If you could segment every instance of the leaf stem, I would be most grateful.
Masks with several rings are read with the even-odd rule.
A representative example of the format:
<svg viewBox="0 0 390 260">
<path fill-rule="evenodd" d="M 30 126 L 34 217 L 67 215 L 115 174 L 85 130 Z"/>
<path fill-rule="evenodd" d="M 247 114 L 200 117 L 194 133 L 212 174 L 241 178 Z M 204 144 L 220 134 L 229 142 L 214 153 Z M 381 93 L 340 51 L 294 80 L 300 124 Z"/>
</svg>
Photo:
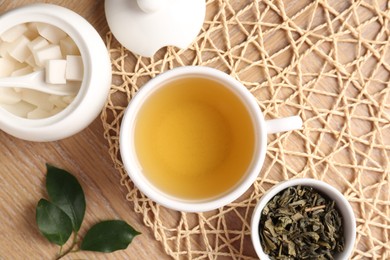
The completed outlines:
<svg viewBox="0 0 390 260">
<path fill-rule="evenodd" d="M 61 252 L 63 248 L 61 245 L 61 249 L 59 254 L 55 259 L 55 260 L 59 260 L 60 259 L 69 253 L 74 252 L 80 251 L 78 249 L 74 250 L 74 248 L 77 244 L 78 241 L 77 240 L 78 232 L 74 232 L 73 235 L 73 239 L 72 243 L 69 248 L 61 253 Z"/>
<path fill-rule="evenodd" d="M 311 208 L 307 208 L 306 207 L 305 212 L 309 212 L 317 210 L 323 209 L 327 206 L 325 205 L 319 205 Z"/>
</svg>

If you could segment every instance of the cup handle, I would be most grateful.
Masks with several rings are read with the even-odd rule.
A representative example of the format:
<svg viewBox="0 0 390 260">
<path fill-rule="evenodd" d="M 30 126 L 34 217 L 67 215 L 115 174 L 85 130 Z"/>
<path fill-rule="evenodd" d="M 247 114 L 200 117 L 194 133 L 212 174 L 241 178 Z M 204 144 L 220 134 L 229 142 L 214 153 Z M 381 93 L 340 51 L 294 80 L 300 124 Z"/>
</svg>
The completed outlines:
<svg viewBox="0 0 390 260">
<path fill-rule="evenodd" d="M 267 134 L 271 134 L 276 133 L 299 129 L 301 128 L 303 123 L 301 118 L 299 117 L 301 116 L 290 116 L 292 117 L 287 117 L 278 119 L 266 120 L 266 126 Z"/>
</svg>

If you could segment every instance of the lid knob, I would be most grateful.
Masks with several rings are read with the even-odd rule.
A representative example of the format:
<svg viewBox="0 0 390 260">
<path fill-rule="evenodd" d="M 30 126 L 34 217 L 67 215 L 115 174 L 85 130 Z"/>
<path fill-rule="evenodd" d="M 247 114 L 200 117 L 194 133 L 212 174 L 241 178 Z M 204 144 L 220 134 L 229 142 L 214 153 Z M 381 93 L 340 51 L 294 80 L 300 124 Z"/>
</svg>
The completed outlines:
<svg viewBox="0 0 390 260">
<path fill-rule="evenodd" d="M 167 1 L 161 0 L 137 0 L 137 3 L 140 9 L 146 13 L 151 13 L 161 9 L 166 2 Z"/>
</svg>

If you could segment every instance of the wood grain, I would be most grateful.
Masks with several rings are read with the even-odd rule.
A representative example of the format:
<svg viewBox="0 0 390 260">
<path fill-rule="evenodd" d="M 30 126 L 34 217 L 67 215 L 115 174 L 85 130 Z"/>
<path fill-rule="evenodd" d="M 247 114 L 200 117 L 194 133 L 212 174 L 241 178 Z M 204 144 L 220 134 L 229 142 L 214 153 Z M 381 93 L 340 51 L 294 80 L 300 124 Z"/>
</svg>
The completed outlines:
<svg viewBox="0 0 390 260">
<path fill-rule="evenodd" d="M 269 118 L 299 111 L 307 120 L 304 131 L 290 138 L 291 147 L 284 146 L 286 138 L 269 137 L 268 147 L 269 151 L 265 164 L 273 168 L 272 174 L 266 169 L 262 176 L 266 191 L 276 181 L 298 176 L 313 177 L 325 179 L 347 195 L 354 207 L 358 222 L 358 244 L 354 259 L 371 258 L 389 259 L 388 200 L 389 130 L 388 126 L 389 96 L 382 88 L 389 87 L 388 59 L 388 28 L 377 45 L 372 37 L 380 35 L 377 28 L 388 27 L 388 4 L 384 1 L 357 1 L 323 1 L 293 0 L 281 9 L 286 15 L 275 15 L 271 8 L 266 14 L 271 17 L 262 17 L 262 28 L 272 28 L 255 37 L 265 37 L 259 42 L 265 45 L 252 49 L 248 48 L 248 56 L 268 55 L 267 62 L 252 66 L 253 70 L 244 71 L 239 76 L 247 79 L 246 83 L 260 81 L 259 77 L 264 77 L 263 85 L 253 93 L 262 101 L 265 115 Z M 161 243 L 155 239 L 152 229 L 145 226 L 143 216 L 134 212 L 134 205 L 126 199 L 127 189 L 119 184 L 121 177 L 109 155 L 109 146 L 103 136 L 103 125 L 98 117 L 87 129 L 67 139 L 55 142 L 39 143 L 20 140 L 0 131 L 0 259 L 53 259 L 60 248 L 49 243 L 39 232 L 35 223 L 35 207 L 40 197 L 47 197 L 45 189 L 45 163 L 50 163 L 72 172 L 82 184 L 87 200 L 86 216 L 80 232 L 81 237 L 95 222 L 107 219 L 123 219 L 142 233 L 126 250 L 108 254 L 88 252 L 75 252 L 65 259 L 171 259 L 165 253 Z M 44 1 L 22 0 L 0 0 L 0 13 L 27 4 L 41 2 L 55 4 L 66 7 L 80 14 L 97 29 L 104 40 L 109 29 L 104 14 L 104 0 L 58 0 Z M 182 241 L 173 236 L 167 236 L 173 252 L 188 256 L 188 247 L 205 248 L 203 241 L 197 237 L 181 236 Z M 210 42 L 223 51 L 247 41 L 246 35 L 230 24 L 231 28 L 227 48 L 225 34 L 215 35 L 216 40 Z M 230 25 L 213 18 L 217 13 L 230 16 L 234 8 L 224 7 L 228 1 L 215 1 L 213 9 L 207 8 L 205 28 Z M 154 231 L 168 234 L 180 218 L 170 213 L 163 213 L 165 227 L 156 225 L 156 218 L 151 214 Z M 220 52 L 204 52 L 204 62 L 217 53 L 215 62 L 205 64 L 225 71 L 232 64 L 220 62 Z M 317 54 L 300 59 L 288 53 L 286 32 L 292 33 L 291 39 L 298 38 L 293 46 L 296 53 Z M 237 215 L 223 215 L 224 225 L 239 230 Z M 245 255 L 255 255 L 250 239 L 238 241 Z M 301 88 L 286 88 L 288 93 L 296 91 L 299 95 L 287 98 L 281 92 L 286 82 L 296 84 Z M 318 6 L 332 7 L 331 13 L 311 12 Z M 265 86 L 267 82 L 277 85 L 275 95 L 271 95 Z M 313 19 L 312 28 L 322 24 L 315 33 L 304 30 Z M 259 1 L 259 5 L 264 6 L 276 3 L 280 5 L 284 1 Z M 134 67 L 135 62 L 128 55 L 124 66 Z M 374 63 L 380 70 L 372 69 L 374 77 L 365 74 Z M 208 43 L 210 33 L 204 33 L 201 45 Z M 239 9 L 246 1 L 229 1 Z M 366 22 L 356 30 L 350 30 L 360 20 Z M 240 17 L 243 29 L 251 23 Z M 385 53 L 382 58 L 364 59 L 381 53 Z M 232 51 L 228 55 L 247 52 L 237 47 L 236 52 Z M 305 74 L 305 81 L 300 81 L 295 76 Z M 311 85 L 313 75 L 318 75 L 319 80 Z M 344 65 L 358 57 L 360 62 Z M 263 69 L 267 63 L 270 69 L 266 74 Z M 371 129 L 376 131 L 372 136 L 366 133 Z M 351 24 L 344 22 L 351 14 Z M 251 15 L 250 10 L 239 15 Z M 263 191 L 264 187 L 256 186 L 255 189 Z M 297 13 L 301 14 L 292 19 L 288 18 Z M 326 32 L 329 25 L 336 28 Z M 145 83 L 140 76 L 139 86 Z M 304 9 L 309 3 L 314 3 L 310 8 Z M 341 37 L 341 41 L 335 41 L 335 36 Z M 348 75 L 354 79 L 350 85 Z M 349 120 L 346 128 L 343 119 Z M 163 64 L 175 64 L 175 60 Z M 200 221 L 189 219 L 188 223 Z M 295 28 L 287 27 L 290 22 Z M 281 77 L 275 77 L 279 70 Z M 349 10 L 345 14 L 334 15 Z M 305 51 L 313 47 L 313 52 Z M 337 52 L 329 51 L 337 47 Z M 286 103 L 282 107 L 276 103 Z M 217 243 L 215 251 L 220 250 Z M 336 178 L 345 175 L 344 179 Z"/>
<path fill-rule="evenodd" d="M 53 259 L 60 247 L 50 244 L 39 232 L 35 223 L 35 208 L 38 201 L 41 197 L 47 197 L 45 189 L 45 166 L 47 162 L 72 172 L 80 181 L 86 195 L 87 207 L 85 218 L 80 231 L 81 236 L 96 222 L 107 219 L 123 219 L 143 234 L 134 239 L 133 243 L 125 250 L 107 254 L 88 252 L 82 252 L 72 253 L 67 259 L 168 259 L 161 245 L 153 236 L 151 230 L 143 225 L 141 216 L 134 213 L 132 205 L 125 200 L 126 190 L 119 185 L 119 176 L 108 153 L 108 145 L 103 136 L 103 130 L 101 122 L 98 117 L 87 129 L 67 139 L 55 142 L 39 143 L 24 141 L 13 137 L 0 131 L 0 259 Z M 56 4 L 66 7 L 78 13 L 88 20 L 97 30 L 103 39 L 108 30 L 104 14 L 104 0 L 84 0 L 58 1 L 38 1 Z M 10 1 L 0 1 L 0 13 L 22 5 L 39 2 L 26 0 Z"/>
</svg>

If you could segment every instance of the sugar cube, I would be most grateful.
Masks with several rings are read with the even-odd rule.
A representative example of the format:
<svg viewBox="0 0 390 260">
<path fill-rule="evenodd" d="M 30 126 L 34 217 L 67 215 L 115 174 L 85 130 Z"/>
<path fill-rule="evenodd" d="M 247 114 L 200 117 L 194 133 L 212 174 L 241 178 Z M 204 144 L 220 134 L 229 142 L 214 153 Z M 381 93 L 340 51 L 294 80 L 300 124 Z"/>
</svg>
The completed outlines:
<svg viewBox="0 0 390 260">
<path fill-rule="evenodd" d="M 82 81 L 83 77 L 83 64 L 81 56 L 71 55 L 67 55 L 66 60 L 67 64 L 66 69 L 66 79 L 72 81 Z"/>
<path fill-rule="evenodd" d="M 26 64 L 30 66 L 35 70 L 36 69 L 42 69 L 40 68 L 39 68 L 35 62 L 35 59 L 33 54 L 31 54 L 25 61 Z"/>
<path fill-rule="evenodd" d="M 21 101 L 21 93 L 16 92 L 13 88 L 0 88 L 0 103 L 4 104 L 8 104 L 10 105 L 15 104 Z"/>
<path fill-rule="evenodd" d="M 2 34 L 0 37 L 3 41 L 8 42 L 13 42 L 15 41 L 25 33 L 28 29 L 26 25 L 24 24 L 20 24 L 11 28 Z"/>
<path fill-rule="evenodd" d="M 14 70 L 11 74 L 12 77 L 23 76 L 21 75 L 26 75 L 33 72 L 32 68 L 30 66 L 26 66 L 20 69 Z"/>
<path fill-rule="evenodd" d="M 9 52 L 13 47 L 13 43 L 5 42 L 1 42 L 0 45 L 0 56 L 4 58 L 8 58 L 10 57 Z"/>
<path fill-rule="evenodd" d="M 63 109 L 64 111 L 64 108 L 56 107 L 49 112 L 51 113 L 49 114 L 54 115 L 62 111 Z"/>
<path fill-rule="evenodd" d="M 32 40 L 39 36 L 36 26 L 36 23 L 34 22 L 30 22 L 32 23 L 26 23 L 26 25 L 28 29 L 24 34 L 25 36 L 31 40 Z"/>
<path fill-rule="evenodd" d="M 67 63 L 66 60 L 48 60 L 46 63 L 46 82 L 52 84 L 66 84 L 66 80 L 65 75 Z"/>
<path fill-rule="evenodd" d="M 49 45 L 49 42 L 44 38 L 40 36 L 38 36 L 28 44 L 28 48 L 32 51 L 37 50 Z"/>
<path fill-rule="evenodd" d="M 28 45 L 30 42 L 28 38 L 22 35 L 22 36 L 18 38 L 14 43 L 13 41 L 13 45 L 9 50 L 9 52 L 10 56 L 20 62 L 23 62 L 29 57 L 30 53 L 29 48 L 28 50 Z"/>
<path fill-rule="evenodd" d="M 30 32 L 31 31 L 32 31 L 38 34 L 38 32 L 37 28 L 38 24 L 44 24 L 40 22 L 28 22 L 30 23 L 26 23 L 26 25 Z"/>
<path fill-rule="evenodd" d="M 44 110 L 40 108 L 37 108 L 32 111 L 28 113 L 27 114 L 27 118 L 30 119 L 39 119 L 46 118 L 51 116 L 51 113 L 48 111 Z"/>
<path fill-rule="evenodd" d="M 58 28 L 52 25 L 43 23 L 38 23 L 37 26 L 38 33 L 52 43 L 57 44 L 59 44 L 59 41 L 67 36 L 67 35 L 65 32 Z"/>
<path fill-rule="evenodd" d="M 67 36 L 66 38 L 60 40 L 60 46 L 63 54 L 72 55 L 80 55 L 80 54 L 79 50 L 77 46 L 71 37 Z"/>
<path fill-rule="evenodd" d="M 0 77 L 5 77 L 10 76 L 13 71 L 14 71 L 15 67 L 15 62 L 12 60 L 8 58 L 0 58 Z"/>
<path fill-rule="evenodd" d="M 68 103 L 64 102 L 62 97 L 57 95 L 51 95 L 49 98 L 49 102 L 50 102 L 55 105 L 55 106 L 60 108 L 64 108 L 68 106 Z"/>
<path fill-rule="evenodd" d="M 17 116 L 21 117 L 26 118 L 28 113 L 36 108 L 35 106 L 28 103 L 24 101 L 20 101 L 20 102 L 11 105 L 5 104 L 0 104 L 0 106 L 7 110 L 9 112 Z"/>
<path fill-rule="evenodd" d="M 62 99 L 65 103 L 70 104 L 75 98 L 75 96 L 73 95 L 69 95 L 67 96 L 63 96 Z"/>
<path fill-rule="evenodd" d="M 33 105 L 38 106 L 36 107 L 47 111 L 53 110 L 54 106 L 50 101 L 49 103 L 49 97 L 50 95 L 48 94 L 33 90 L 25 89 L 22 92 L 21 90 L 22 96 L 22 100 L 23 100 Z"/>
<path fill-rule="evenodd" d="M 33 53 L 35 60 L 36 64 L 41 67 L 45 66 L 46 61 L 53 59 L 61 59 L 62 57 L 61 51 L 59 46 L 51 44 L 47 46 L 37 50 L 33 51 Z"/>
</svg>

